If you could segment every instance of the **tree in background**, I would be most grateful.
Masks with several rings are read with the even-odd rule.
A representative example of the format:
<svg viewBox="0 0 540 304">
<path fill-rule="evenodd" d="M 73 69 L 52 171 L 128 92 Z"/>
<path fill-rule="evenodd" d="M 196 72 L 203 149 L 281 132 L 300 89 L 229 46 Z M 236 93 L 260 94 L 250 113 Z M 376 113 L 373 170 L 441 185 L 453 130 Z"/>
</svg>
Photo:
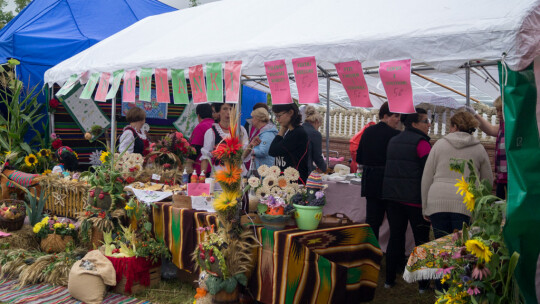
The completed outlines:
<svg viewBox="0 0 540 304">
<path fill-rule="evenodd" d="M 14 0 L 16 6 L 15 10 L 15 14 L 12 11 L 6 10 L 7 2 L 7 0 L 0 0 L 0 28 L 2 28 L 13 19 L 15 15 L 21 11 L 32 1 L 30 0 Z"/>
</svg>

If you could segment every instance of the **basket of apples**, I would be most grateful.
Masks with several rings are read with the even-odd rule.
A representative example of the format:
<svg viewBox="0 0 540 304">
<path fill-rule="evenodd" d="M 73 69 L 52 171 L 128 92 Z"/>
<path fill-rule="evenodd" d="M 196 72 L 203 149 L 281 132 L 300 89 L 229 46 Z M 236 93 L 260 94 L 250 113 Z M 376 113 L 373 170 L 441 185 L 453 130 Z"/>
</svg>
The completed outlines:
<svg viewBox="0 0 540 304">
<path fill-rule="evenodd" d="M 11 199 L 6 199 L 4 200 L 0 200 L 0 229 L 6 229 L 9 231 L 15 231 L 21 229 L 23 225 L 26 214 L 26 208 L 23 201 L 19 200 Z"/>
</svg>

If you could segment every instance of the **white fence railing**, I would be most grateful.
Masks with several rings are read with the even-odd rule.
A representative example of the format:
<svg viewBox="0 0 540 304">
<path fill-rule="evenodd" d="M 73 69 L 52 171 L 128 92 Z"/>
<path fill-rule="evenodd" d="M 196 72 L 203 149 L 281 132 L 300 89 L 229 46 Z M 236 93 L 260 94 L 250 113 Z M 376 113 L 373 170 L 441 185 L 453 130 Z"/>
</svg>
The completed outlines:
<svg viewBox="0 0 540 304">
<path fill-rule="evenodd" d="M 378 123 L 378 109 L 372 110 L 368 110 L 360 108 L 346 110 L 342 109 L 335 109 L 330 111 L 330 137 L 335 137 L 350 138 L 359 131 L 367 124 L 372 121 Z M 441 138 L 449 132 L 450 123 L 450 119 L 457 110 L 445 108 L 425 106 L 432 124 L 429 136 L 433 139 Z M 474 107 L 480 115 L 493 124 L 499 123 L 496 116 L 496 109 L 482 104 L 475 104 Z M 323 122 L 319 130 L 323 136 L 326 136 L 326 109 L 322 107 L 318 109 L 323 117 Z M 494 137 L 486 135 L 483 131 L 477 130 L 474 134 L 480 141 L 495 141 Z"/>
</svg>

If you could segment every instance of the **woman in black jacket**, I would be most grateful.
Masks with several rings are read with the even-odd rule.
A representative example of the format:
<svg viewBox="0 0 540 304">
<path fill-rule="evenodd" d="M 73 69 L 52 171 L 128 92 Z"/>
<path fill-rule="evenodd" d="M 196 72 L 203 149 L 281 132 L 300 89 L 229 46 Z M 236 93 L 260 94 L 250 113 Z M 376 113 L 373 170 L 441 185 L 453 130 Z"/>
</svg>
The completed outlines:
<svg viewBox="0 0 540 304">
<path fill-rule="evenodd" d="M 272 142 L 269 151 L 269 155 L 275 157 L 275 163 L 283 172 L 286 167 L 293 167 L 299 171 L 300 178 L 299 182 L 305 184 L 309 173 L 308 166 L 308 149 L 309 143 L 308 136 L 301 124 L 301 116 L 297 105 L 293 103 L 294 104 L 273 105 L 272 110 L 275 114 L 276 119 L 279 124 L 279 132 Z"/>
</svg>

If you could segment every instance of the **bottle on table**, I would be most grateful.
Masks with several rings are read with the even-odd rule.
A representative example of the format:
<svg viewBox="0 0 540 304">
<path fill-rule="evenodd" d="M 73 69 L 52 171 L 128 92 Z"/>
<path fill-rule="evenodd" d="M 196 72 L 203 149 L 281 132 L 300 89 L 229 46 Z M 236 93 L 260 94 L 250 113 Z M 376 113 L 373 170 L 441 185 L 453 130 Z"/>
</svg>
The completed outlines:
<svg viewBox="0 0 540 304">
<path fill-rule="evenodd" d="M 186 170 L 185 167 L 182 175 L 182 183 L 185 184 L 189 183 L 189 175 Z"/>
<path fill-rule="evenodd" d="M 194 183 L 198 183 L 198 177 L 196 171 L 197 170 L 194 170 L 191 176 L 191 181 L 189 182 Z"/>
<path fill-rule="evenodd" d="M 205 183 L 206 178 L 204 170 L 202 170 L 200 175 L 199 177 L 199 181 L 197 182 L 201 183 Z"/>
</svg>

